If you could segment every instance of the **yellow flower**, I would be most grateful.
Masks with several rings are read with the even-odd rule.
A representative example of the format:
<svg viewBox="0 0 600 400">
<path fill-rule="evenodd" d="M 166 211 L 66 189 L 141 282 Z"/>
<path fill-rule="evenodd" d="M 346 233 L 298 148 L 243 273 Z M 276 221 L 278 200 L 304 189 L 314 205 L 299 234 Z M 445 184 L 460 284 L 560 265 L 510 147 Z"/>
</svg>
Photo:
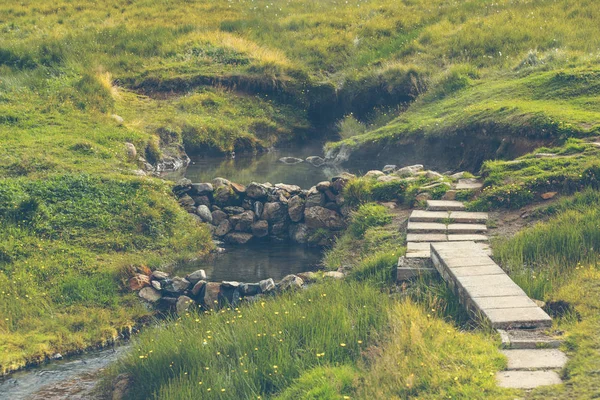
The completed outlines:
<svg viewBox="0 0 600 400">
<path fill-rule="evenodd" d="M 342 347 L 345 347 L 347 345 L 344 343 L 340 343 L 341 348 Z"/>
</svg>

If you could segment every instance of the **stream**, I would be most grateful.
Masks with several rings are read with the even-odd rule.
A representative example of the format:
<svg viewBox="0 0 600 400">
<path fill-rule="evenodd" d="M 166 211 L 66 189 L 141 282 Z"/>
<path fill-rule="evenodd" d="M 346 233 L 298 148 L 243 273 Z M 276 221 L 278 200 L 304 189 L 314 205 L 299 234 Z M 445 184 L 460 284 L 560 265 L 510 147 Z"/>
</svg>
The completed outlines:
<svg viewBox="0 0 600 400">
<path fill-rule="evenodd" d="M 17 372 L 5 378 L 0 378 L 0 399 L 23 400 L 93 399 L 93 390 L 101 375 L 102 370 L 125 354 L 130 348 L 129 343 L 112 348 L 92 351 L 62 360 L 52 361 L 44 365 Z M 223 177 L 237 183 L 247 184 L 253 181 L 294 184 L 307 189 L 321 181 L 326 180 L 341 173 L 344 169 L 332 166 L 316 167 L 306 162 L 290 165 L 278 161 L 282 157 L 295 157 L 304 159 L 309 156 L 322 154 L 320 145 L 301 148 L 292 148 L 275 151 L 254 156 L 238 155 L 235 159 L 224 157 L 192 156 L 192 162 L 185 171 L 164 176 L 169 179 L 177 179 L 183 175 L 195 182 L 209 182 L 216 177 Z M 225 246 L 225 252 L 207 258 L 190 262 L 176 267 L 175 273 L 180 275 L 200 269 L 205 269 L 209 280 L 214 281 L 235 280 L 243 282 L 256 282 L 270 277 L 277 281 L 289 274 L 318 269 L 322 254 L 322 250 L 283 242 L 264 241 L 242 246 Z M 366 172 L 357 168 L 351 172 Z"/>
</svg>

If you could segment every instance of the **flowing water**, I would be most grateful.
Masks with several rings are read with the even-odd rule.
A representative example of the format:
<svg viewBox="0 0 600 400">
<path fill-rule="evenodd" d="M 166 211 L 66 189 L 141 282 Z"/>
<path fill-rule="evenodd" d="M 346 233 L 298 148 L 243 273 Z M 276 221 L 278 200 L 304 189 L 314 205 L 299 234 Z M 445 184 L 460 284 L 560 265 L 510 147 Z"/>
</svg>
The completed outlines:
<svg viewBox="0 0 600 400">
<path fill-rule="evenodd" d="M 0 399 L 13 400 L 57 400 L 61 399 L 78 400 L 94 399 L 94 388 L 98 381 L 101 371 L 124 354 L 129 349 L 129 345 L 124 345 L 90 352 L 64 360 L 54 361 L 42 366 L 18 372 L 7 378 L 0 379 Z"/>
</svg>

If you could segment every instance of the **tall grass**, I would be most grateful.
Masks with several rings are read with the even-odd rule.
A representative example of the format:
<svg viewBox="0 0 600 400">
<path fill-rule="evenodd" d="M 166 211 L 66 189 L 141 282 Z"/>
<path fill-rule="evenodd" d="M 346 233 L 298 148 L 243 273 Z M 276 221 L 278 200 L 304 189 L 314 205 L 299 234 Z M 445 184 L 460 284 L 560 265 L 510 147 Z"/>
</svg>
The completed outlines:
<svg viewBox="0 0 600 400">
<path fill-rule="evenodd" d="M 353 362 L 375 338 L 388 319 L 386 311 L 390 301 L 373 287 L 364 284 L 332 282 L 314 286 L 301 293 L 280 296 L 275 299 L 262 298 L 260 302 L 230 310 L 197 316 L 195 312 L 142 334 L 134 345 L 135 351 L 125 360 L 120 369 L 133 375 L 134 382 L 131 392 L 131 398 L 147 399 L 155 396 L 166 399 L 203 398 L 253 398 L 272 395 L 284 389 L 305 371 L 317 367 L 325 367 Z"/>
<path fill-rule="evenodd" d="M 581 265 L 596 265 L 599 259 L 600 239 L 600 212 L 598 208 L 598 192 L 589 191 L 577 196 L 572 200 L 566 200 L 560 203 L 558 208 L 563 210 L 549 220 L 538 224 L 517 234 L 513 238 L 497 241 L 494 245 L 494 255 L 508 271 L 511 276 L 532 298 L 545 299 Z"/>
</svg>

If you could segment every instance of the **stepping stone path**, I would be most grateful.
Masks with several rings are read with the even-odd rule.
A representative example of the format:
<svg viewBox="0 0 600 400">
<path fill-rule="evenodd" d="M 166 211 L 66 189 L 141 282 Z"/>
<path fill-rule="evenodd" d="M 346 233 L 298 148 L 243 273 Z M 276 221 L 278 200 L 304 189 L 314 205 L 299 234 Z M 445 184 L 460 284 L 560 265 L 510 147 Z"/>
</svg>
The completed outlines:
<svg viewBox="0 0 600 400">
<path fill-rule="evenodd" d="M 563 368 L 567 360 L 566 354 L 557 349 L 561 342 L 543 332 L 552 325 L 551 318 L 493 261 L 488 243 L 486 223 L 488 219 L 487 213 L 475 212 L 466 212 L 464 204 L 457 201 L 444 201 L 428 200 L 426 210 L 415 210 L 411 213 L 407 227 L 407 251 L 405 256 L 400 258 L 397 271 L 397 280 L 406 280 L 422 274 L 438 272 L 458 296 L 461 303 L 472 315 L 488 321 L 499 333 L 502 340 L 503 352 L 508 360 L 507 369 L 498 373 L 496 377 L 499 386 L 509 388 L 531 389 L 543 385 L 562 384 L 558 371 Z M 460 180 L 457 189 L 472 190 L 480 188 L 481 184 L 472 180 Z"/>
</svg>

